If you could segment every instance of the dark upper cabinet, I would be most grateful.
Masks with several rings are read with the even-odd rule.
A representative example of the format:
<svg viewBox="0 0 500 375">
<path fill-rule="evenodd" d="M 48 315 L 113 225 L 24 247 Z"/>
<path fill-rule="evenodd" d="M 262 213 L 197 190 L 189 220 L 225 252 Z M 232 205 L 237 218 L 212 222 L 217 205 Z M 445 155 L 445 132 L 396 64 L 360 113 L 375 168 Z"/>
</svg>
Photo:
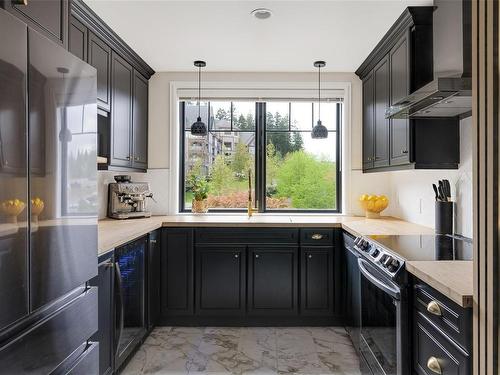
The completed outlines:
<svg viewBox="0 0 500 375">
<path fill-rule="evenodd" d="M 98 330 L 91 339 L 99 342 L 99 375 L 111 374 L 113 369 L 114 347 L 113 339 L 114 327 L 113 319 L 114 313 L 114 299 L 113 286 L 115 274 L 115 270 L 112 256 L 98 265 L 98 276 L 90 280 L 90 285 L 98 287 Z"/>
<path fill-rule="evenodd" d="M 301 293 L 300 311 L 301 315 L 305 315 L 328 316 L 333 314 L 334 310 L 334 277 L 333 273 L 334 267 L 334 247 L 327 247 L 317 246 L 315 247 L 302 247 L 300 251 L 301 272 L 300 277 Z"/>
<path fill-rule="evenodd" d="M 377 171 L 413 168 L 430 169 L 457 169 L 460 161 L 459 148 L 457 144 L 459 140 L 459 119 L 444 119 L 386 119 L 386 109 L 419 88 L 430 82 L 433 78 L 432 25 L 432 7 L 408 7 L 358 69 L 355 73 L 363 80 L 363 149 L 363 171 Z M 439 139 L 440 146 L 436 147 L 434 140 Z M 449 136 L 442 136 L 445 128 Z M 432 127 L 426 125 L 432 123 Z"/>
<path fill-rule="evenodd" d="M 111 99 L 111 63 L 113 58 L 111 48 L 106 43 L 93 33 L 89 31 L 88 42 L 88 63 L 95 67 L 97 71 L 97 91 L 98 107 L 106 111 L 110 111 Z"/>
<path fill-rule="evenodd" d="M 193 229 L 187 228 L 169 228 L 162 231 L 161 244 L 162 251 L 161 258 L 161 311 L 162 317 L 169 316 L 187 316 L 193 314 L 194 292 L 194 284 L 193 286 L 194 275 L 193 271 L 194 265 Z"/>
<path fill-rule="evenodd" d="M 82 60 L 87 61 L 88 39 L 88 35 L 89 33 L 87 27 L 77 19 L 74 17 L 70 17 L 70 20 L 68 28 L 68 32 L 69 36 L 68 41 L 68 50 L 76 56 Z"/>
<path fill-rule="evenodd" d="M 363 83 L 363 114 L 362 137 L 363 147 L 362 145 L 363 170 L 373 168 L 374 163 L 374 77 L 373 72 L 370 72 L 364 80 Z"/>
<path fill-rule="evenodd" d="M 390 85 L 389 74 L 389 58 L 387 57 L 380 61 L 378 65 L 374 69 L 374 136 L 374 154 L 373 167 L 384 167 L 389 165 L 389 120 L 385 118 L 385 112 L 387 107 L 389 106 Z"/>
<path fill-rule="evenodd" d="M 264 246 L 249 246 L 248 263 L 248 305 L 247 310 L 250 315 L 262 315 L 273 316 L 296 315 L 298 311 L 298 248 L 290 246 L 283 247 L 277 246 L 268 247 Z"/>
<path fill-rule="evenodd" d="M 150 330 L 157 325 L 160 317 L 161 302 L 161 289 L 160 285 L 161 271 L 161 230 L 157 230 L 150 233 L 149 236 L 148 263 L 148 330 Z"/>
<path fill-rule="evenodd" d="M 133 131 L 132 138 L 132 151 L 133 159 L 132 164 L 134 168 L 147 169 L 148 147 L 148 82 L 141 74 L 134 70 L 133 83 L 133 114 L 132 127 Z"/>
<path fill-rule="evenodd" d="M 246 256 L 245 247 L 225 245 L 219 246 L 212 245 L 210 246 L 197 246 L 195 255 L 196 261 L 196 266 L 195 270 L 196 278 L 196 313 L 202 315 L 223 316 L 221 315 L 242 316 L 245 312 L 245 288 L 246 278 L 245 271 L 246 267 L 245 256 Z"/>
<path fill-rule="evenodd" d="M 409 32 L 404 34 L 392 49 L 389 54 L 390 68 L 390 104 L 392 105 L 405 97 L 409 94 L 410 69 L 409 62 L 410 57 L 409 52 Z M 409 163 L 409 119 L 392 119 L 390 122 L 390 164 L 393 165 Z"/>
<path fill-rule="evenodd" d="M 117 166 L 121 166 L 128 167 L 132 165 L 131 141 L 132 131 L 132 107 L 133 73 L 133 69 L 131 65 L 119 55 L 113 52 L 112 55 L 112 78 L 111 82 L 113 102 L 111 113 L 111 157 L 110 164 Z"/>
<path fill-rule="evenodd" d="M 69 0 L 27 0 L 25 5 L 21 2 L 13 0 L 4 0 L 3 7 L 8 11 L 18 17 L 25 22 L 31 27 L 40 32 L 54 41 L 66 47 L 67 45 L 69 5 Z"/>
</svg>

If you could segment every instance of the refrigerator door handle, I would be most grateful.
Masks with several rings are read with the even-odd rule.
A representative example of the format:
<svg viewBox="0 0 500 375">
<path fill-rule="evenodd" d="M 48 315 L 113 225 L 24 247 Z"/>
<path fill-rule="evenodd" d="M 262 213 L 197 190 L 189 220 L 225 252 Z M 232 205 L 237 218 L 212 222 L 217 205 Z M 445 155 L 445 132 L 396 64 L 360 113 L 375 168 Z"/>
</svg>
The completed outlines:
<svg viewBox="0 0 500 375">
<path fill-rule="evenodd" d="M 118 325 L 117 327 L 115 321 L 115 354 L 119 354 L 117 353 L 122 335 L 124 326 L 124 310 L 123 299 L 122 282 L 122 278 L 119 264 L 115 261 L 114 265 L 115 270 L 115 274 L 116 290 L 119 290 L 116 294 L 117 298 L 117 303 L 116 308 L 119 312 Z"/>
</svg>

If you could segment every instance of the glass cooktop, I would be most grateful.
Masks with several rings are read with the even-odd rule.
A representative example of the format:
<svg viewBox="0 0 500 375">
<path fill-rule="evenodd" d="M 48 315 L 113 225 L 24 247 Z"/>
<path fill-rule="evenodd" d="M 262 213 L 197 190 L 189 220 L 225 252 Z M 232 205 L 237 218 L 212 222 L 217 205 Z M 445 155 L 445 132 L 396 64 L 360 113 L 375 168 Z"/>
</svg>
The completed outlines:
<svg viewBox="0 0 500 375">
<path fill-rule="evenodd" d="M 391 235 L 387 236 L 381 235 L 369 235 L 369 239 L 378 243 L 383 247 L 409 261 L 440 260 L 472 260 L 473 256 L 473 251 L 472 240 L 464 237 L 441 235 Z"/>
</svg>

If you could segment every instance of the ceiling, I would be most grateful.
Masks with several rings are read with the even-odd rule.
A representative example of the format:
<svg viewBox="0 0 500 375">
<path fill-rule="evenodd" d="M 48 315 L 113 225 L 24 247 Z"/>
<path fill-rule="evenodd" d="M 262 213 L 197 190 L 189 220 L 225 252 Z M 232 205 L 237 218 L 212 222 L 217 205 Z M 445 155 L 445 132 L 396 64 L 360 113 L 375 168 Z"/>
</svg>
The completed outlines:
<svg viewBox="0 0 500 375">
<path fill-rule="evenodd" d="M 88 5 L 150 65 L 157 71 L 188 71 L 193 69 L 193 60 L 198 59 L 207 60 L 207 71 L 288 72 L 302 72 L 314 70 L 312 62 L 321 58 L 327 62 L 326 71 L 354 72 L 405 8 L 411 5 L 432 5 L 432 0 L 357 0 L 287 1 L 283 0 L 265 1 L 250 0 L 246 1 L 227 0 L 221 1 L 119 0 L 84 0 Z M 261 7 L 272 9 L 273 16 L 265 21 L 254 18 L 249 14 L 253 9 Z"/>
</svg>

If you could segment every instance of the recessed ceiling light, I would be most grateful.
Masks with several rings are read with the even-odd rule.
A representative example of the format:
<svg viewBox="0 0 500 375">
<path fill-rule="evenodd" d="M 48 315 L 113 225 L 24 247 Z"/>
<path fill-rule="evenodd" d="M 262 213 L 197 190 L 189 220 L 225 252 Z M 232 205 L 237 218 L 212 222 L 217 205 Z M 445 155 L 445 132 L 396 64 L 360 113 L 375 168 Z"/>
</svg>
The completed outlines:
<svg viewBox="0 0 500 375">
<path fill-rule="evenodd" d="M 251 15 L 258 19 L 267 19 L 271 17 L 272 15 L 272 11 L 266 8 L 256 8 L 258 9 L 254 9 L 251 13 Z"/>
</svg>

